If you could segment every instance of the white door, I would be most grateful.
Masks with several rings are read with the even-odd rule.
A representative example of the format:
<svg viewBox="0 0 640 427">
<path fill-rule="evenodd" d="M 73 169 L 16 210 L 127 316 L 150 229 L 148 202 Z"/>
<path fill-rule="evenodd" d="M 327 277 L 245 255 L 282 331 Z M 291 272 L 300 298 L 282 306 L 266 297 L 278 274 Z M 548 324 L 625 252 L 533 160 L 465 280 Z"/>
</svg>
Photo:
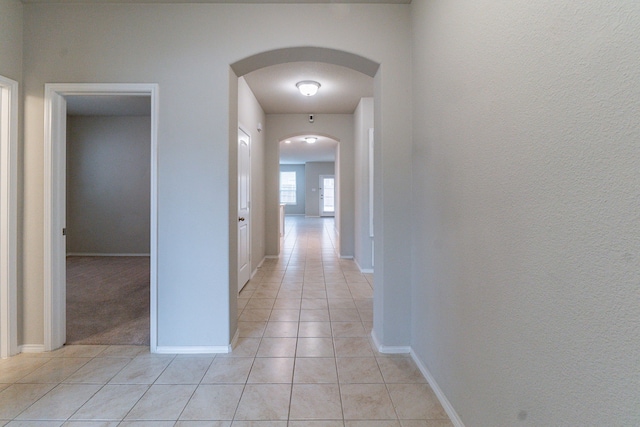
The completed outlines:
<svg viewBox="0 0 640 427">
<path fill-rule="evenodd" d="M 45 318 L 45 352 L 61 347 L 66 341 L 66 152 L 67 104 L 65 97 L 58 93 L 52 94 L 50 106 L 45 105 L 45 112 L 48 108 L 60 114 L 53 114 L 50 123 L 51 142 L 47 143 L 49 152 L 45 154 L 45 159 L 51 159 L 57 167 L 51 169 L 51 186 L 45 189 L 45 193 L 50 188 L 51 192 L 45 196 L 45 200 L 49 201 L 50 205 L 45 206 L 45 216 L 48 209 L 51 220 L 45 223 L 45 251 L 51 254 L 50 274 L 45 275 L 45 300 L 49 299 L 56 312 L 51 312 L 51 320 Z M 49 288 L 51 295 L 46 295 Z"/>
<path fill-rule="evenodd" d="M 333 175 L 320 175 L 319 191 L 320 203 L 320 216 L 335 216 L 335 179 Z"/>
<path fill-rule="evenodd" d="M 240 291 L 249 280 L 251 275 L 250 250 L 250 138 L 248 134 L 239 128 L 238 149 L 238 291 Z"/>
</svg>

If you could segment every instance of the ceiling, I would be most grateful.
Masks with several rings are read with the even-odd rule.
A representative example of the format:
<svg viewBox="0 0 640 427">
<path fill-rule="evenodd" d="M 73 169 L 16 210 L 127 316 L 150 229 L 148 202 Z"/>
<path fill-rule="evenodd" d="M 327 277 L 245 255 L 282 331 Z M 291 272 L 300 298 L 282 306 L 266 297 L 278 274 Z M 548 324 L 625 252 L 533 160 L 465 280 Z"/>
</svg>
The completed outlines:
<svg viewBox="0 0 640 427">
<path fill-rule="evenodd" d="M 348 68 L 331 64 L 315 62 L 293 62 L 266 67 L 249 73 L 243 76 L 266 114 L 352 114 L 362 97 L 373 97 L 373 78 Z M 290 138 L 291 144 L 280 143 L 281 164 L 296 164 L 323 161 L 335 161 L 335 152 L 338 142 L 320 135 L 301 135 L 296 138 Z M 311 97 L 301 95 L 295 84 L 304 80 L 313 80 L 319 82 L 321 86 L 317 94 Z M 304 136 L 315 136 L 319 138 L 315 144 L 307 144 L 304 140 Z M 326 132 L 331 129 L 322 129 Z"/>
<path fill-rule="evenodd" d="M 330 138 L 324 136 L 312 134 L 307 134 L 299 136 L 288 138 L 289 144 L 282 140 L 280 143 L 280 164 L 303 164 L 309 162 L 334 162 L 338 142 Z M 308 136 L 314 136 L 318 138 L 316 142 L 310 145 L 303 139 Z"/>
<path fill-rule="evenodd" d="M 261 105 L 266 114 L 277 114 L 308 113 L 319 114 L 352 114 L 362 97 L 373 97 L 373 79 L 361 73 L 345 67 L 331 64 L 315 62 L 294 62 L 266 67 L 252 72 L 244 76 L 246 81 Z M 317 94 L 310 97 L 302 96 L 296 87 L 296 83 L 305 80 L 311 80 L 319 82 L 321 86 Z"/>
<path fill-rule="evenodd" d="M 296 4 L 329 3 L 349 3 L 354 4 L 361 3 L 384 4 L 409 4 L 412 0 L 22 0 L 23 3 L 225 3 L 250 4 L 283 3 Z"/>
</svg>

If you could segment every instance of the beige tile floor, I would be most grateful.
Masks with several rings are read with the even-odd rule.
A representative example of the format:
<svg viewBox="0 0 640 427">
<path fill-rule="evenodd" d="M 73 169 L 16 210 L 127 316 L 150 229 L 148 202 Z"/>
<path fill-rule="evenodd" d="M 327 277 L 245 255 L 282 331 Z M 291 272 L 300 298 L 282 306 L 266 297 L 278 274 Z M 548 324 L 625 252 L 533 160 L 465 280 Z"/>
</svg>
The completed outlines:
<svg viewBox="0 0 640 427">
<path fill-rule="evenodd" d="M 452 425 L 431 389 L 412 360 L 406 355 L 387 356 L 377 353 L 370 343 L 369 335 L 372 327 L 372 276 L 360 273 L 353 261 L 339 259 L 336 254 L 332 219 L 287 218 L 284 248 L 280 259 L 268 259 L 239 295 L 239 342 L 231 354 L 191 356 L 150 354 L 147 347 L 129 346 L 69 346 L 50 353 L 21 355 L 0 361 L 0 426 L 78 426 L 295 427 L 448 427 Z"/>
</svg>

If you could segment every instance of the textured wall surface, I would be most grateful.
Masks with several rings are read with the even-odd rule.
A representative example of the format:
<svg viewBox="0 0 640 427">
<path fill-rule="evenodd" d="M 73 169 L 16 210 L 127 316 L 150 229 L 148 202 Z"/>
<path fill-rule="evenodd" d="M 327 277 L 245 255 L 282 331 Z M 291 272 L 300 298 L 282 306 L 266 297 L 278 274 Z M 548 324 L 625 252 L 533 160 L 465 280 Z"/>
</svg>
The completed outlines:
<svg viewBox="0 0 640 427">
<path fill-rule="evenodd" d="M 67 253 L 136 254 L 149 254 L 150 248 L 150 150 L 151 128 L 150 117 L 102 117 L 70 116 L 68 120 L 67 143 Z"/>
<path fill-rule="evenodd" d="M 0 75 L 22 83 L 22 60 L 23 38 L 23 8 L 21 2 L 14 0 L 0 0 Z"/>
<path fill-rule="evenodd" d="M 523 1 L 448 1 L 412 2 L 414 36 L 413 188 L 414 204 L 412 346 L 467 426 L 640 426 L 640 71 L 640 2 Z"/>
</svg>

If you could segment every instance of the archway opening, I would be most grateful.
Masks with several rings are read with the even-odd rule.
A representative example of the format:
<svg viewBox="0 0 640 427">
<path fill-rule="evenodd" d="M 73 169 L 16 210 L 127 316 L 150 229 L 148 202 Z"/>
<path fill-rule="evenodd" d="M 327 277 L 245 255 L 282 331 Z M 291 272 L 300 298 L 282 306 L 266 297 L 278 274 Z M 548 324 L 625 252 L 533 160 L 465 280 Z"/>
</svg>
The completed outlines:
<svg viewBox="0 0 640 427">
<path fill-rule="evenodd" d="M 267 51 L 245 58 L 230 65 L 229 170 L 230 182 L 229 193 L 230 215 L 229 239 L 230 293 L 230 333 L 232 337 L 236 330 L 237 271 L 238 247 L 236 228 L 238 219 L 235 211 L 238 204 L 238 166 L 237 133 L 239 119 L 238 106 L 238 81 L 250 81 L 252 73 L 272 67 L 280 71 L 288 65 L 300 63 L 327 64 L 343 68 L 352 73 L 361 74 L 369 80 L 371 91 L 367 96 L 371 110 L 371 128 L 373 121 L 373 105 L 376 97 L 374 79 L 378 73 L 381 64 L 358 55 L 333 49 L 304 46 Z M 272 114 L 278 119 L 268 118 L 256 128 L 258 132 L 264 132 L 265 141 L 264 166 L 265 173 L 261 182 L 264 193 L 264 244 L 267 257 L 277 257 L 280 250 L 280 214 L 280 188 L 279 183 L 280 141 L 292 136 L 330 134 L 332 130 L 323 119 L 330 119 L 331 112 L 319 113 L 312 109 L 290 113 L 286 119 L 283 113 Z M 366 194 L 362 198 L 364 204 L 369 205 L 369 183 L 355 177 L 357 168 L 367 168 L 363 175 L 369 180 L 369 154 L 366 150 L 366 161 L 356 162 L 355 158 L 353 117 L 360 106 L 357 102 L 349 112 L 351 121 L 342 132 L 346 136 L 334 138 L 350 142 L 336 151 L 336 191 L 345 204 L 336 207 L 336 223 L 348 231 L 340 233 L 340 239 L 349 243 L 340 245 L 343 258 L 353 258 L 355 242 L 355 188 L 356 180 Z M 367 239 L 374 239 L 368 234 L 370 210 L 366 209 L 366 217 L 361 220 L 367 227 Z M 359 133 L 367 142 L 362 144 L 369 150 L 368 129 Z M 295 84 L 287 84 L 288 91 L 295 89 Z M 371 259 L 371 249 L 366 255 Z M 350 213 L 341 215 L 341 210 Z M 321 89 L 329 89 L 329 84 Z"/>
</svg>

